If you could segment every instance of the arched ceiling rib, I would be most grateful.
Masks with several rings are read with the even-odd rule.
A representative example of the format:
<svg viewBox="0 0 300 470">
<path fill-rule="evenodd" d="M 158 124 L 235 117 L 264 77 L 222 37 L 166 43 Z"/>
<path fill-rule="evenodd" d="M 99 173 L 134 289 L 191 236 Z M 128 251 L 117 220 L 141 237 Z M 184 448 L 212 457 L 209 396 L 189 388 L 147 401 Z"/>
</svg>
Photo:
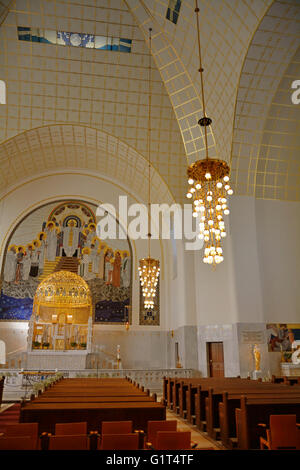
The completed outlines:
<svg viewBox="0 0 300 470">
<path fill-rule="evenodd" d="M 203 116 L 201 100 L 187 70 L 184 66 L 180 56 L 177 53 L 173 45 L 168 39 L 163 29 L 161 29 L 150 9 L 152 7 L 141 0 L 124 0 L 142 31 L 146 41 L 149 35 L 149 27 L 153 30 L 152 52 L 170 98 L 182 134 L 186 152 L 189 162 L 205 157 L 205 146 L 203 133 L 198 124 L 199 118 Z M 208 144 L 210 148 L 210 157 L 216 157 L 216 150 L 212 130 L 208 127 Z"/>
<path fill-rule="evenodd" d="M 207 113 L 213 120 L 212 127 L 214 138 L 210 140 L 210 156 L 214 157 L 216 153 L 221 158 L 229 162 L 230 156 L 235 100 L 239 77 L 244 57 L 253 34 L 272 0 L 260 0 L 255 2 L 248 0 L 197 0 L 200 11 L 201 46 L 203 58 L 205 92 Z M 203 140 L 197 122 L 202 113 L 199 72 L 199 64 L 194 0 L 183 0 L 178 20 L 176 25 L 165 18 L 169 0 L 153 0 L 149 2 L 142 0 L 126 0 L 146 39 L 149 27 L 154 25 L 155 45 L 154 56 L 174 108 L 182 134 L 186 152 L 190 162 L 205 157 Z"/>
<path fill-rule="evenodd" d="M 262 21 L 253 39 L 246 57 L 241 75 L 237 98 L 232 151 L 232 180 L 238 194 L 254 195 L 258 198 L 292 200 L 299 200 L 300 153 L 299 130 L 299 106 L 292 103 L 291 98 L 292 92 L 291 83 L 300 76 L 299 46 L 300 32 L 300 2 L 296 0 L 291 0 L 284 2 L 275 1 Z"/>
<path fill-rule="evenodd" d="M 12 7 L 14 0 L 0 0 L 0 27 L 4 21 L 5 20 L 10 8 Z"/>
<path fill-rule="evenodd" d="M 72 125 L 54 125 L 33 129 L 20 134 L 0 144 L 0 194 L 4 194 L 25 180 L 33 178 L 45 172 L 53 173 L 65 170 L 89 170 L 95 174 L 100 174 L 128 188 L 143 200 L 145 199 L 145 179 L 148 174 L 148 161 L 132 148 L 117 138 L 102 131 L 87 127 Z M 171 205 L 174 201 L 168 187 L 156 170 L 152 169 L 151 176 L 153 191 L 153 203 L 159 203 L 163 200 Z"/>
</svg>

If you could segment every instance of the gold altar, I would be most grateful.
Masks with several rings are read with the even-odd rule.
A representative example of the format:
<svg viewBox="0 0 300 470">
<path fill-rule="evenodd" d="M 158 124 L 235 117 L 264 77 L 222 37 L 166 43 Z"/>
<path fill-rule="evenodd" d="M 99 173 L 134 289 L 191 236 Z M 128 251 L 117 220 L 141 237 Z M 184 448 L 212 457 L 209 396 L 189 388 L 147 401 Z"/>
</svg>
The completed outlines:
<svg viewBox="0 0 300 470">
<path fill-rule="evenodd" d="M 59 271 L 50 275 L 39 284 L 34 298 L 32 318 L 31 319 L 31 344 L 32 350 L 41 349 L 45 349 L 55 351 L 62 351 L 78 349 L 86 349 L 88 340 L 88 331 L 92 321 L 92 301 L 90 289 L 85 280 L 76 274 L 68 271 Z"/>
</svg>

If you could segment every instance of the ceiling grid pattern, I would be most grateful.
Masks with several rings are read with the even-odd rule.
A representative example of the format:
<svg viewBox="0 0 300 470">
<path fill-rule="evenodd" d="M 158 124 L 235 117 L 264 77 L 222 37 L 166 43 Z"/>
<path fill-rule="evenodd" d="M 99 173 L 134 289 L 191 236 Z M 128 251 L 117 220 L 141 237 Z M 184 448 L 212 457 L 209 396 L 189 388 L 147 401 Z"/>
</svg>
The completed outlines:
<svg viewBox="0 0 300 470">
<path fill-rule="evenodd" d="M 138 27 L 122 0 L 86 0 L 80 3 L 74 0 L 17 0 L 15 9 L 11 10 L 0 30 L 0 46 L 4 52 L 0 59 L 0 67 L 4 72 L 8 90 L 8 105 L 0 108 L 0 142 L 14 136 L 21 132 L 37 127 L 59 123 L 79 124 L 100 129 L 121 139 L 147 158 L 149 67 L 150 53 Z M 160 173 L 176 199 L 180 201 L 184 199 L 186 162 L 184 148 L 177 121 L 160 75 L 152 63 L 151 144 L 151 160 L 154 166 Z M 132 53 L 127 53 L 18 41 L 17 36 L 17 25 L 117 37 L 132 38 Z"/>
<path fill-rule="evenodd" d="M 8 188 L 12 189 L 22 183 L 23 180 L 29 178 L 33 175 L 37 176 L 45 173 L 78 171 L 83 170 L 90 171 L 91 174 L 100 175 L 117 182 L 120 186 L 130 188 L 131 192 L 139 196 L 142 201 L 144 197 L 144 176 L 148 171 L 148 161 L 133 149 L 117 138 L 102 131 L 82 126 L 68 125 L 52 125 L 38 128 L 19 134 L 0 145 L 0 160 L 1 164 L 0 183 L 0 194 L 4 195 Z M 152 167 L 151 176 L 153 191 L 153 203 L 164 201 L 170 204 L 174 203 L 172 195 L 159 173 Z"/>
<path fill-rule="evenodd" d="M 205 91 L 207 114 L 213 119 L 212 130 L 213 135 L 209 141 L 209 157 L 218 157 L 230 162 L 231 139 L 234 114 L 234 104 L 242 62 L 253 34 L 262 16 L 270 5 L 271 0 L 252 1 L 242 0 L 237 1 L 199 0 L 200 18 L 201 49 L 203 57 Z M 202 114 L 198 56 L 197 47 L 195 8 L 195 0 L 187 0 L 182 3 L 178 20 L 176 25 L 165 18 L 169 0 L 154 0 L 149 3 L 142 0 L 125 0 L 136 18 L 146 38 L 149 26 L 153 27 L 156 38 L 154 56 L 177 116 L 189 162 L 205 157 L 205 147 L 198 121 Z"/>
<path fill-rule="evenodd" d="M 116 145 L 126 144 L 147 159 L 149 53 L 148 40 L 150 25 L 152 29 L 152 64 L 151 157 L 153 165 L 177 202 L 186 202 L 186 165 L 205 156 L 204 138 L 197 121 L 202 115 L 194 0 L 183 0 L 176 25 L 165 18 L 169 0 L 0 0 L 0 17 L 10 9 L 0 29 L 0 69 L 8 90 L 8 104 L 0 107 L 0 162 L 1 166 L 0 185 L 2 189 L 27 173 L 29 168 L 34 174 L 55 164 L 59 167 L 94 168 L 100 171 L 103 166 L 113 174 L 117 174 L 117 161 L 101 162 L 109 156 L 95 152 L 95 147 L 79 152 L 74 150 L 76 145 L 81 149 L 87 142 L 84 129 L 100 130 L 117 138 L 110 151 L 114 153 Z M 287 84 L 299 76 L 300 1 L 296 0 L 198 0 L 200 11 L 201 48 L 203 57 L 205 94 L 207 113 L 213 121 L 209 134 L 209 156 L 221 158 L 231 165 L 232 185 L 236 194 L 268 199 L 299 200 L 299 110 L 291 103 Z M 132 39 L 132 53 L 127 53 L 18 41 L 17 25 L 56 30 Z M 12 137 L 36 127 L 40 153 L 31 162 L 10 152 Z M 42 126 L 55 127 L 56 123 L 73 129 L 73 140 L 64 152 L 58 143 L 49 150 L 41 132 Z M 133 175 L 134 168 L 121 165 L 123 172 Z M 64 130 L 64 146 L 69 134 Z M 147 174 L 146 168 L 142 182 Z"/>
<path fill-rule="evenodd" d="M 275 1 L 261 22 L 259 28 L 255 34 L 245 60 L 240 80 L 237 98 L 232 150 L 231 174 L 236 193 L 244 195 L 254 195 L 259 198 L 289 200 L 299 200 L 300 155 L 299 128 L 299 108 L 291 103 L 291 82 L 299 77 L 299 54 L 298 50 L 300 41 L 300 2 L 296 0 Z"/>
</svg>

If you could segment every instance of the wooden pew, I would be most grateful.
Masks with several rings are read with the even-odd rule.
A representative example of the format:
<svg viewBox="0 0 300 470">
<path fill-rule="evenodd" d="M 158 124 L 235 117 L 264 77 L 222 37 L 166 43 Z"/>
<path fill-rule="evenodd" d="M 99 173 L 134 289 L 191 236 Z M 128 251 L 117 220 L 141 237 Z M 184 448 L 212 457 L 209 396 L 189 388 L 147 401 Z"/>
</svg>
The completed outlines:
<svg viewBox="0 0 300 470">
<path fill-rule="evenodd" d="M 25 405 L 21 410 L 20 415 L 20 422 L 39 422 L 39 433 L 46 432 L 54 434 L 55 428 L 55 424 L 65 422 L 87 422 L 88 426 L 88 432 L 92 431 L 99 430 L 102 421 L 108 421 L 133 420 L 134 429 L 141 429 L 146 432 L 148 420 L 166 420 L 166 412 L 165 408 L 162 404 L 154 402 L 127 402 L 105 403 L 91 403 L 87 402 L 75 403 L 37 403 L 33 402 Z"/>
<path fill-rule="evenodd" d="M 237 387 L 237 388 L 249 386 L 252 387 L 256 387 L 258 382 L 254 381 L 249 381 L 248 379 L 228 378 L 224 379 L 202 381 L 197 384 L 193 384 L 188 388 L 186 396 L 186 403 L 187 417 L 191 422 L 195 419 L 195 423 L 198 428 L 204 431 L 206 430 L 205 405 L 205 399 L 208 395 L 209 389 L 213 387 L 223 390 L 229 387 Z"/>
<path fill-rule="evenodd" d="M 208 377 L 210 378 L 204 377 L 206 378 L 189 378 L 185 379 L 181 378 L 167 378 L 167 406 L 175 412 L 182 412 L 183 408 L 183 403 L 186 403 L 186 398 L 184 394 L 187 390 L 189 384 L 199 385 L 200 384 L 209 384 L 221 383 L 231 381 L 235 381 L 248 380 L 246 379 L 241 379 L 238 377 L 214 378 Z"/>
<path fill-rule="evenodd" d="M 217 428 L 220 426 L 214 425 L 216 419 L 218 422 L 218 406 L 214 403 L 210 404 L 207 399 L 209 395 L 210 390 L 213 390 L 213 394 L 221 401 L 223 391 L 235 390 L 241 394 L 246 393 L 246 391 L 266 390 L 273 389 L 274 386 L 278 391 L 282 386 L 284 390 L 290 390 L 291 388 L 285 385 L 277 385 L 254 381 L 240 382 L 227 382 L 219 383 L 217 387 L 216 384 L 213 388 L 210 384 L 198 386 L 197 394 L 195 396 L 195 419 L 197 427 L 202 430 L 208 432 L 211 437 L 215 438 L 216 436 L 213 427 Z"/>
<path fill-rule="evenodd" d="M 238 449 L 246 450 L 249 449 L 259 449 L 259 428 L 258 423 L 269 424 L 269 416 L 272 414 L 295 414 L 298 422 L 300 418 L 300 398 L 293 397 L 285 398 L 253 398 L 242 396 L 241 399 L 241 407 L 235 409 L 236 417 L 237 437 Z"/>
<path fill-rule="evenodd" d="M 223 392 L 222 401 L 218 403 L 220 434 L 221 440 L 224 446 L 231 449 L 235 446 L 237 442 L 235 413 L 235 409 L 240 407 L 241 396 L 243 395 L 249 398 L 284 398 L 296 397 L 300 398 L 300 392 L 291 394 L 289 390 L 285 391 L 287 392 L 281 391 L 247 391 L 242 394 L 235 392 Z M 216 420 L 213 425 L 213 427 L 217 427 Z M 214 435 L 216 431 L 214 428 Z"/>
<path fill-rule="evenodd" d="M 155 397 L 146 395 L 144 396 L 112 396 L 90 397 L 84 397 L 84 403 L 103 403 L 138 402 L 151 402 L 155 401 Z M 34 400 L 35 403 L 77 403 L 80 401 L 80 397 L 71 397 L 67 396 L 61 397 L 46 397 L 42 396 Z"/>
<path fill-rule="evenodd" d="M 123 379 L 94 380 L 84 379 L 66 379 L 30 402 L 29 404 L 25 403 L 21 410 L 20 417 L 20 422 L 39 422 L 39 433 L 46 432 L 53 433 L 57 422 L 74 422 L 87 421 L 89 431 L 99 430 L 102 421 L 132 420 L 136 429 L 146 430 L 148 420 L 164 420 L 166 415 L 165 406 L 156 402 L 156 395 L 154 394 L 150 397 L 149 391 L 145 392 L 128 381 Z"/>
<path fill-rule="evenodd" d="M 180 416 L 185 417 L 191 422 L 195 407 L 194 403 L 194 399 L 195 395 L 198 391 L 197 387 L 200 385 L 204 386 L 208 385 L 212 386 L 226 383 L 227 384 L 244 384 L 242 383 L 248 384 L 250 380 L 246 379 L 242 379 L 239 377 L 228 377 L 224 378 L 203 378 L 185 379 L 180 381 L 178 395 L 178 408 Z"/>
</svg>

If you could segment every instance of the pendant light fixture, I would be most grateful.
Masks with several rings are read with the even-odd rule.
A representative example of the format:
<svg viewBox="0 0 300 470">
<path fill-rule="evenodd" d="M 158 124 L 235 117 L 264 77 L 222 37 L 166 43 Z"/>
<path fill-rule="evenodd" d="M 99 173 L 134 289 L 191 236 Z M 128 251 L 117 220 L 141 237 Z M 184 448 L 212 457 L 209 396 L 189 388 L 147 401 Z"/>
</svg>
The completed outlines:
<svg viewBox="0 0 300 470">
<path fill-rule="evenodd" d="M 150 51 L 149 62 L 149 95 L 148 118 L 148 137 L 147 141 L 148 153 L 148 257 L 139 260 L 139 273 L 143 296 L 144 298 L 144 308 L 147 310 L 154 308 L 154 300 L 156 293 L 159 275 L 160 273 L 159 260 L 155 259 L 151 257 L 151 191 L 151 153 L 150 149 L 151 127 L 151 76 L 152 38 L 151 33 L 153 28 L 149 28 L 149 47 Z"/>
<path fill-rule="evenodd" d="M 209 158 L 208 150 L 207 127 L 211 125 L 212 121 L 206 114 L 204 91 L 203 74 L 204 70 L 202 66 L 200 38 L 199 13 L 198 2 L 195 0 L 196 7 L 195 10 L 196 15 L 198 44 L 199 62 L 199 68 L 201 87 L 203 117 L 199 119 L 198 124 L 204 128 L 204 134 L 206 154 L 206 158 L 201 160 L 196 161 L 189 166 L 187 172 L 190 187 L 186 197 L 193 200 L 193 216 L 199 218 L 199 238 L 204 240 L 204 253 L 203 262 L 209 264 L 220 264 L 223 260 L 223 250 L 221 245 L 222 239 L 226 236 L 225 223 L 223 219 L 223 215 L 229 215 L 229 210 L 227 204 L 227 196 L 233 194 L 229 181 L 230 168 L 226 162 L 222 160 Z"/>
</svg>

